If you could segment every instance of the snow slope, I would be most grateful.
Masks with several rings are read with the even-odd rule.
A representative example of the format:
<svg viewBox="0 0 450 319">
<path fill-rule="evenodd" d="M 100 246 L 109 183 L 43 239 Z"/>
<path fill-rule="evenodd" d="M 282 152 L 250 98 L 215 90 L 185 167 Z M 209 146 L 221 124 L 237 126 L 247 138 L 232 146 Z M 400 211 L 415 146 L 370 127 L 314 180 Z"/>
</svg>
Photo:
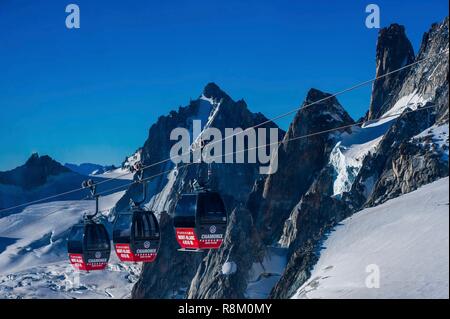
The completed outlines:
<svg viewBox="0 0 450 319">
<path fill-rule="evenodd" d="M 101 174 L 90 175 L 100 178 L 103 178 L 108 179 L 113 178 L 123 180 L 133 180 L 133 178 L 134 174 L 129 171 L 128 169 L 124 168 L 119 168 L 108 171 L 105 172 Z"/>
<path fill-rule="evenodd" d="M 268 247 L 268 253 L 266 254 L 262 263 L 254 263 L 250 271 L 249 281 L 245 292 L 246 298 L 253 299 L 267 299 L 272 289 L 280 278 L 287 264 L 287 249 L 279 247 Z"/>
<path fill-rule="evenodd" d="M 140 265 L 120 264 L 113 251 L 111 255 L 111 263 L 106 271 L 86 273 L 81 273 L 73 269 L 68 262 L 66 248 L 68 232 L 71 226 L 79 221 L 84 212 L 93 210 L 95 205 L 94 201 L 59 201 L 30 206 L 25 209 L 20 213 L 8 216 L 0 219 L 0 298 L 123 298 L 129 296 L 133 283 L 137 280 L 140 270 Z M 100 198 L 100 209 L 107 217 L 115 203 L 122 197 L 124 192 L 119 192 Z"/>
<path fill-rule="evenodd" d="M 429 94 L 422 95 L 415 91 L 410 94 L 403 96 L 397 100 L 395 104 L 386 112 L 381 116 L 381 119 L 369 121 L 362 126 L 367 127 L 376 126 L 391 122 L 397 118 L 408 108 L 412 110 L 415 110 L 420 107 L 424 106 L 427 102 L 431 101 L 431 95 Z"/>
<path fill-rule="evenodd" d="M 68 168 L 72 171 L 82 175 L 88 176 L 93 175 L 98 175 L 113 169 L 115 167 L 111 166 L 105 166 L 97 164 L 89 163 L 76 164 L 70 163 L 65 163 L 64 166 Z"/>
<path fill-rule="evenodd" d="M 390 117 L 388 116 L 398 117 L 402 112 L 408 108 L 415 110 L 420 106 L 427 104 L 425 103 L 431 100 L 431 96 L 423 96 L 415 91 L 410 94 L 402 97 L 395 103 L 393 107 L 388 110 L 382 117 Z"/>
<path fill-rule="evenodd" d="M 337 143 L 330 154 L 329 163 L 333 168 L 335 174 L 333 186 L 333 195 L 338 197 L 350 190 L 353 183 L 362 166 L 364 158 L 368 155 L 375 152 L 380 141 L 391 125 L 391 122 L 384 122 L 382 123 L 373 123 L 373 125 L 365 127 L 353 127 L 351 133 L 344 133 L 336 136 Z"/>
<path fill-rule="evenodd" d="M 376 207 L 366 209 L 343 221 L 329 236 L 325 241 L 318 262 L 312 271 L 311 277 L 297 292 L 292 298 L 449 298 L 449 178 L 444 178 L 408 194 L 396 198 Z M 379 288 L 367 288 L 366 280 L 374 278 L 369 276 L 375 274 L 373 266 L 379 268 Z"/>
<path fill-rule="evenodd" d="M 35 188 L 28 190 L 14 185 L 0 184 L 0 208 L 6 208 L 25 203 L 31 201 L 40 200 L 44 198 L 54 196 L 66 192 L 70 193 L 54 198 L 50 199 L 44 202 L 49 202 L 50 200 L 67 201 L 78 200 L 86 197 L 89 193 L 87 190 L 70 192 L 68 191 L 79 190 L 83 180 L 88 179 L 87 177 L 73 172 L 68 172 L 54 176 L 50 176 L 45 184 Z M 111 189 L 116 189 L 123 186 L 123 190 L 129 183 L 129 179 L 133 179 L 133 174 L 129 174 L 125 176 L 120 176 L 121 174 L 128 173 L 126 169 L 119 168 L 103 174 L 95 175 L 91 176 L 91 179 L 98 184 L 97 192 L 106 195 L 112 193 Z M 0 218 L 13 214 L 21 212 L 24 207 L 19 207 L 16 209 L 6 210 L 0 213 Z M 107 178 L 116 178 L 115 180 L 111 180 L 105 183 Z"/>
</svg>

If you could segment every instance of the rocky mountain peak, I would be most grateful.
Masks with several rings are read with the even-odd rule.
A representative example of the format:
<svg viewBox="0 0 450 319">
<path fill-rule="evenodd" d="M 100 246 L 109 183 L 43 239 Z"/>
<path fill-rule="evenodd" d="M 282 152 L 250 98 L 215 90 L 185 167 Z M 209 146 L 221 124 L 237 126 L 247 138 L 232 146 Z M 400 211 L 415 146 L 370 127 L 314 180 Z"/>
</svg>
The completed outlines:
<svg viewBox="0 0 450 319">
<path fill-rule="evenodd" d="M 175 291 L 179 291 L 186 298 L 186 288 L 192 280 L 191 286 L 193 290 L 188 295 L 193 298 L 204 297 L 204 289 L 197 289 L 193 287 L 208 287 L 208 295 L 221 296 L 227 296 L 228 291 L 214 285 L 210 287 L 208 283 L 216 281 L 216 276 L 210 277 L 210 273 L 217 274 L 216 269 L 220 268 L 221 264 L 215 261 L 222 261 L 221 256 L 211 255 L 209 260 L 202 267 L 198 268 L 204 255 L 181 254 L 177 252 L 178 245 L 174 240 L 172 220 L 175 206 L 180 194 L 192 191 L 190 185 L 193 180 L 203 178 L 209 173 L 209 186 L 214 190 L 220 192 L 222 197 L 229 212 L 235 211 L 241 220 L 229 229 L 230 234 L 236 232 L 240 238 L 246 235 L 246 231 L 252 227 L 251 214 L 244 210 L 236 210 L 246 202 L 255 181 L 259 175 L 259 163 L 212 163 L 209 168 L 203 163 L 183 167 L 174 167 L 173 163 L 168 162 L 161 165 L 151 167 L 146 172 L 147 176 L 158 174 L 172 168 L 172 172 L 151 180 L 148 189 L 148 207 L 157 212 L 166 212 L 168 218 L 160 218 L 161 234 L 164 229 L 170 229 L 172 241 L 162 241 L 161 251 L 165 252 L 151 265 L 144 265 L 142 275 L 133 292 L 133 297 L 162 297 L 173 296 Z M 203 92 L 203 96 L 196 100 L 191 101 L 189 105 L 181 108 L 171 116 L 162 117 L 150 128 L 149 137 L 142 148 L 142 158 L 145 164 L 157 162 L 169 157 L 171 145 L 176 142 L 169 140 L 171 129 L 177 127 L 182 127 L 192 131 L 192 120 L 199 119 L 209 127 L 213 127 L 219 130 L 224 134 L 226 128 L 240 128 L 244 129 L 258 125 L 268 128 L 277 128 L 275 123 L 267 122 L 267 118 L 260 113 L 252 113 L 243 100 L 235 101 L 225 93 L 214 83 L 208 83 Z M 117 205 L 115 209 L 128 205 L 129 199 L 136 192 L 136 188 L 131 187 Z M 164 288 L 159 283 L 173 282 L 173 286 Z M 284 131 L 279 130 L 278 141 L 284 135 Z M 235 245 L 227 247 L 234 253 Z M 242 250 L 237 250 L 236 254 L 242 254 Z M 166 273 L 160 269 L 170 269 Z M 213 268 L 213 272 L 205 271 Z M 232 296 L 243 296 L 241 290 L 241 294 Z"/>
<path fill-rule="evenodd" d="M 296 114 L 294 119 L 289 128 L 288 133 L 285 138 L 289 139 L 293 137 L 308 134 L 335 127 L 343 126 L 354 122 L 350 116 L 335 97 L 328 93 L 313 88 L 309 90 L 300 110 Z"/>
<path fill-rule="evenodd" d="M 413 62 L 415 58 L 414 50 L 406 34 L 404 26 L 393 24 L 388 27 L 381 29 L 379 32 L 376 51 L 376 78 Z M 372 98 L 368 116 L 370 120 L 380 116 L 385 112 L 393 94 L 402 83 L 408 70 L 404 70 L 378 80 L 374 82 L 372 89 Z"/>
<path fill-rule="evenodd" d="M 36 152 L 34 153 L 32 153 L 30 157 L 28 159 L 26 163 L 31 163 L 36 161 L 39 160 L 40 157 L 38 153 Z"/>
<path fill-rule="evenodd" d="M 213 82 L 209 82 L 205 87 L 203 91 L 203 96 L 204 96 L 218 102 L 223 99 L 230 99 L 230 98 L 218 85 Z"/>
<path fill-rule="evenodd" d="M 314 117 L 326 115 L 331 116 L 335 120 L 346 122 L 353 122 L 353 121 L 339 102 L 336 97 L 329 93 L 324 92 L 315 88 L 311 88 L 308 92 L 304 102 L 301 109 L 297 114 L 298 116 L 303 115 L 309 114 Z"/>
<path fill-rule="evenodd" d="M 311 88 L 308 92 L 305 101 L 305 103 L 313 103 L 319 101 L 328 97 L 332 95 L 324 92 L 315 88 Z M 335 102 L 337 101 L 335 97 L 331 98 L 327 100 Z"/>
<path fill-rule="evenodd" d="M 62 169 L 62 171 L 65 171 L 65 168 L 60 164 L 47 155 L 40 156 L 38 153 L 33 153 L 28 159 L 25 164 L 25 166 L 37 166 L 35 165 L 46 167 L 51 169 L 55 168 L 56 169 Z"/>
<path fill-rule="evenodd" d="M 377 62 L 381 63 L 380 65 L 384 70 L 401 67 L 403 65 L 413 62 L 415 57 L 413 48 L 406 34 L 404 25 L 392 24 L 389 27 L 381 29 L 378 36 L 377 48 L 376 52 Z"/>
</svg>

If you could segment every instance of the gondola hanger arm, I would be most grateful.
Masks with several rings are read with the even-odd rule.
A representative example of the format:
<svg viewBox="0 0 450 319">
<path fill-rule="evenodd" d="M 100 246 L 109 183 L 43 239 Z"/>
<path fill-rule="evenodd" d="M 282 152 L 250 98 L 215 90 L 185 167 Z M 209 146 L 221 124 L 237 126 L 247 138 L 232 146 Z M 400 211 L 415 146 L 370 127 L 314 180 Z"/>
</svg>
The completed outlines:
<svg viewBox="0 0 450 319">
<path fill-rule="evenodd" d="M 144 168 L 145 168 L 142 163 L 143 162 L 138 161 L 131 167 L 130 171 L 135 172 L 136 179 L 135 183 L 140 184 L 142 184 L 143 191 L 143 195 L 141 201 L 134 201 L 131 197 L 130 200 L 130 205 L 133 209 L 133 207 L 138 207 L 144 203 L 145 203 L 147 195 L 147 182 L 144 178 Z"/>
<path fill-rule="evenodd" d="M 99 211 L 99 199 L 100 195 L 97 194 L 96 189 L 96 185 L 92 179 L 90 179 L 82 182 L 82 188 L 86 189 L 86 188 L 90 190 L 91 195 L 90 197 L 95 199 L 96 204 L 95 213 L 91 215 L 87 215 L 84 217 L 90 220 L 91 220 L 96 216 L 98 215 Z"/>
</svg>

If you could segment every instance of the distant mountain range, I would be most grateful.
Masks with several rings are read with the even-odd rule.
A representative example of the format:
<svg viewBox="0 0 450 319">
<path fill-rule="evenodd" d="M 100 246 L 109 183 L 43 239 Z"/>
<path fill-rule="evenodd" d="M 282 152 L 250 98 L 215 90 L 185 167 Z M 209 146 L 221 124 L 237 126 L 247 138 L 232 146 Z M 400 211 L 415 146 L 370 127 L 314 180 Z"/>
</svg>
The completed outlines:
<svg viewBox="0 0 450 319">
<path fill-rule="evenodd" d="M 89 163 L 75 164 L 67 163 L 63 165 L 72 171 L 82 175 L 87 175 L 85 176 L 94 175 L 99 175 L 117 168 L 116 166 L 112 165 L 105 166 L 96 164 Z"/>
<path fill-rule="evenodd" d="M 0 210 L 31 201 L 38 200 L 58 194 L 80 189 L 82 182 L 90 176 L 94 181 L 100 181 L 113 176 L 105 175 L 100 175 L 114 169 L 114 167 L 105 167 L 93 164 L 89 164 L 77 166 L 74 165 L 64 166 L 47 155 L 40 156 L 38 153 L 33 153 L 25 164 L 11 170 L 0 173 Z M 58 201 L 80 199 L 85 198 L 88 194 L 87 190 L 68 193 L 45 201 Z M 108 185 L 99 186 L 99 191 L 127 184 L 127 179 L 111 181 Z M 2 217 L 19 212 L 26 207 L 22 206 L 15 209 L 0 212 L 0 217 Z"/>
</svg>

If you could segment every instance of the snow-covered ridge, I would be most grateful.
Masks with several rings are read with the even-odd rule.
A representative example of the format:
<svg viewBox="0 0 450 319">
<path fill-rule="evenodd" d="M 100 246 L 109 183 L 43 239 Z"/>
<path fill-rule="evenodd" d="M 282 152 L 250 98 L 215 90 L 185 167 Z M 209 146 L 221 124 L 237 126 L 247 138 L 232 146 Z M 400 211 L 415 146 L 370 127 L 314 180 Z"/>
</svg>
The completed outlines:
<svg viewBox="0 0 450 319">
<path fill-rule="evenodd" d="M 425 97 L 414 91 L 414 92 L 399 99 L 390 110 L 385 113 L 380 120 L 374 120 L 364 124 L 360 127 L 352 128 L 352 134 L 344 133 L 340 136 L 335 137 L 338 141 L 330 155 L 329 163 L 334 168 L 335 174 L 333 189 L 333 196 L 340 196 L 345 192 L 349 191 L 355 179 L 361 168 L 364 158 L 369 154 L 373 154 L 376 150 L 383 136 L 399 116 L 408 108 L 415 110 L 419 107 L 424 105 L 431 100 L 429 96 Z M 448 159 L 448 146 L 447 153 L 445 153 Z M 368 189 L 371 189 L 371 185 L 368 185 Z M 443 143 L 436 143 L 440 145 Z"/>
<path fill-rule="evenodd" d="M 391 109 L 384 114 L 383 113 L 383 117 L 391 116 L 393 115 L 400 114 L 405 110 L 408 108 L 415 110 L 420 106 L 422 106 L 426 104 L 426 102 L 430 101 L 431 97 L 432 96 L 426 96 L 419 94 L 416 89 L 415 91 L 408 95 L 404 96 L 397 101 Z"/>
<path fill-rule="evenodd" d="M 449 178 L 444 178 L 410 193 L 401 196 L 376 207 L 366 209 L 344 220 L 329 236 L 323 244 L 324 249 L 321 251 L 319 260 L 312 271 L 311 277 L 297 292 L 292 298 L 449 298 Z M 373 279 L 374 269 L 379 269 L 379 288 L 368 288 L 366 282 Z M 368 287 L 374 287 L 372 280 Z"/>
<path fill-rule="evenodd" d="M 122 164 L 122 169 L 128 169 L 131 167 L 137 162 L 141 161 L 142 153 L 141 155 L 142 151 L 141 149 L 138 149 L 135 153 L 130 156 L 128 156 Z"/>
<path fill-rule="evenodd" d="M 411 139 L 411 141 L 417 143 L 423 147 L 430 149 L 442 156 L 442 159 L 448 162 L 449 158 L 449 125 L 444 123 L 443 125 L 437 126 L 435 125 L 425 130 Z"/>
<path fill-rule="evenodd" d="M 208 98 L 203 95 L 199 98 L 200 102 L 200 105 L 196 120 L 200 120 L 202 126 L 200 134 L 192 137 L 192 144 L 196 146 L 199 142 L 200 137 L 202 136 L 204 131 L 210 127 L 218 113 L 220 108 L 220 102 L 216 102 L 213 98 Z"/>
<path fill-rule="evenodd" d="M 382 115 L 380 120 L 375 120 L 363 125 L 363 127 L 368 127 L 380 125 L 394 120 L 400 116 L 408 107 L 412 110 L 415 110 L 420 107 L 425 105 L 428 102 L 432 100 L 431 94 L 424 95 L 420 94 L 415 89 L 415 91 L 398 99 L 394 105 L 386 112 Z"/>
</svg>

